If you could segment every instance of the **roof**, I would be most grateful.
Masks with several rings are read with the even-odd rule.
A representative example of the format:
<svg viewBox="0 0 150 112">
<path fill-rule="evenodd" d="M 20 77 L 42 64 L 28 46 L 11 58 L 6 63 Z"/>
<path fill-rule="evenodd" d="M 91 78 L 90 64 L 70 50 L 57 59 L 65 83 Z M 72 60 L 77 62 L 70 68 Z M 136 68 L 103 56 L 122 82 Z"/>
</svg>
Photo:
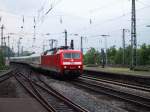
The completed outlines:
<svg viewBox="0 0 150 112">
<path fill-rule="evenodd" d="M 42 55 L 38 54 L 33 54 L 29 56 L 25 56 L 15 57 L 10 57 L 10 59 L 22 59 L 29 58 L 40 57 Z"/>
</svg>

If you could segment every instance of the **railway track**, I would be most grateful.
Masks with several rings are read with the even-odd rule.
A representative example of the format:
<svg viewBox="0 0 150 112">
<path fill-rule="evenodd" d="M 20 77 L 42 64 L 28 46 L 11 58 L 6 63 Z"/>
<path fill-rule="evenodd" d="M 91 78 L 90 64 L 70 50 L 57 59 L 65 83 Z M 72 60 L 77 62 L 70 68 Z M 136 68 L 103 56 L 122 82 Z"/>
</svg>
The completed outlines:
<svg viewBox="0 0 150 112">
<path fill-rule="evenodd" d="M 114 80 L 106 79 L 102 79 L 97 77 L 93 77 L 89 75 L 84 75 L 80 78 L 85 78 L 91 80 L 99 82 L 107 83 L 120 86 L 129 88 L 143 91 L 148 92 L 150 92 L 150 87 L 146 86 L 146 87 L 141 85 L 141 86 L 133 84 L 130 84 L 126 82 L 127 83 L 123 82 L 122 82 Z"/>
<path fill-rule="evenodd" d="M 89 70 L 85 70 L 84 73 L 85 74 L 83 75 L 90 76 L 97 78 L 104 79 L 108 80 L 113 81 L 124 83 L 126 83 L 132 85 L 138 86 L 146 88 L 150 88 L 150 77 L 146 76 L 138 75 L 127 75 L 115 73 L 104 72 L 100 71 Z"/>
<path fill-rule="evenodd" d="M 97 79 L 102 81 L 103 80 L 113 82 L 120 83 L 124 84 L 138 87 L 139 89 L 142 88 L 148 88 L 149 90 L 150 86 L 149 84 L 144 84 L 137 82 L 136 84 L 136 81 L 133 81 L 129 79 L 130 80 L 124 80 L 122 79 L 120 80 L 116 78 L 117 79 L 113 78 L 108 78 L 104 77 L 99 74 L 100 75 L 95 75 L 86 74 L 82 75 L 85 76 Z"/>
<path fill-rule="evenodd" d="M 15 76 L 17 80 L 31 95 L 35 98 L 50 112 L 64 112 L 62 111 L 67 112 L 65 111 L 70 112 L 88 112 L 88 110 L 84 109 L 84 108 L 77 104 L 76 104 L 69 99 L 65 97 L 61 94 L 55 90 L 46 83 L 39 77 L 38 76 L 38 81 L 33 80 L 32 78 L 32 74 L 28 75 L 25 75 L 20 73 Z"/>
<path fill-rule="evenodd" d="M 2 75 L 0 75 L 0 83 L 8 79 L 13 76 L 13 73 L 11 73 L 15 70 L 8 70 L 7 72 Z"/>
<path fill-rule="evenodd" d="M 125 101 L 133 103 L 139 106 L 141 106 L 149 110 L 150 108 L 150 98 L 148 97 L 142 96 L 144 95 L 139 95 L 135 93 L 127 91 L 122 90 L 124 89 L 114 87 L 114 85 L 119 84 L 120 87 L 124 86 L 122 84 L 113 82 L 113 84 L 110 83 L 110 81 L 102 81 L 102 83 L 99 79 L 99 81 L 95 79 L 91 79 L 91 76 L 90 78 L 88 77 L 82 76 L 82 77 L 77 80 L 76 80 L 73 82 L 72 83 L 81 87 L 83 87 L 87 89 L 89 89 L 96 92 L 97 93 L 101 93 L 111 96 L 118 98 L 122 100 L 126 100 Z M 134 88 L 138 89 L 140 88 L 136 87 L 133 86 L 132 90 Z M 132 87 L 131 85 L 128 85 L 128 87 Z M 145 90 L 143 87 L 142 90 Z M 127 85 L 126 86 L 127 88 Z M 147 89 L 146 90 L 147 92 Z"/>
</svg>

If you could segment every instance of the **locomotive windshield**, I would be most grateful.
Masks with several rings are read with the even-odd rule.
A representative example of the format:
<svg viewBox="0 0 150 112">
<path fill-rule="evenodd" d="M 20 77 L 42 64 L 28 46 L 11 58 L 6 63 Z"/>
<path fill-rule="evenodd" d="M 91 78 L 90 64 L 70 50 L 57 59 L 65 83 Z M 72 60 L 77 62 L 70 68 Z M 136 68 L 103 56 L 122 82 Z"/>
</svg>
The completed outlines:
<svg viewBox="0 0 150 112">
<path fill-rule="evenodd" d="M 65 53 L 63 54 L 65 59 L 66 58 L 69 59 L 67 58 L 71 59 L 70 58 L 76 59 L 80 58 L 80 53 Z"/>
</svg>

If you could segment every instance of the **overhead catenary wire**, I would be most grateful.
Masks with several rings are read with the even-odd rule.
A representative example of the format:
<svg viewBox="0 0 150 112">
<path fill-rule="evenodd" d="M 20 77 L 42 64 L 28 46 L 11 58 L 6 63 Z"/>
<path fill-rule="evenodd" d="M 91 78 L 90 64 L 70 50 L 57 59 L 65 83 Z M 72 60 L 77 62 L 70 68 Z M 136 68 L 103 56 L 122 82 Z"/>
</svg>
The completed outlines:
<svg viewBox="0 0 150 112">
<path fill-rule="evenodd" d="M 109 8 L 112 6 L 116 5 L 117 4 L 118 6 L 117 2 L 118 4 L 118 1 L 114 2 L 115 1 L 109 3 L 109 4 L 99 7 L 89 10 L 87 11 L 90 13 L 95 13 L 101 11 L 102 9 Z M 119 2 L 121 3 L 120 0 Z"/>
<path fill-rule="evenodd" d="M 81 31 L 91 29 L 99 26 L 100 24 L 101 26 L 106 24 L 106 23 L 115 21 L 119 20 L 124 17 L 129 16 L 131 13 L 131 11 L 126 13 L 119 15 L 121 16 L 115 17 L 111 19 L 106 20 L 101 23 L 91 25 L 85 28 L 80 28 L 76 31 Z M 144 10 L 145 9 L 150 8 L 150 5 L 145 5 L 147 6 L 137 9 L 136 10 L 138 14 L 138 11 Z"/>
<path fill-rule="evenodd" d="M 109 22 L 113 21 L 118 20 L 123 17 L 126 17 L 123 15 L 121 15 L 122 17 L 119 16 L 113 19 L 113 18 L 109 20 L 108 21 L 108 22 L 111 21 Z M 150 7 L 148 6 L 144 5 L 147 7 Z M 93 26 L 92 24 L 90 27 Z M 104 25 L 105 23 L 105 22 L 103 23 Z M 46 17 L 48 16 L 47 14 Z M 108 31 L 111 32 L 113 31 Z M 138 2 L 138 1 L 137 0 L 137 2 Z M 49 14 L 49 13 L 48 12 L 48 14 Z M 106 22 L 107 23 L 107 20 Z M 94 23 L 94 25 L 95 25 L 95 24 Z M 89 27 L 89 29 L 90 29 L 90 28 Z M 119 29 L 120 29 L 120 28 L 119 27 Z"/>
<path fill-rule="evenodd" d="M 139 3 L 147 7 L 147 6 L 150 7 L 150 4 L 148 4 L 140 0 L 137 0 L 137 3 Z"/>
</svg>

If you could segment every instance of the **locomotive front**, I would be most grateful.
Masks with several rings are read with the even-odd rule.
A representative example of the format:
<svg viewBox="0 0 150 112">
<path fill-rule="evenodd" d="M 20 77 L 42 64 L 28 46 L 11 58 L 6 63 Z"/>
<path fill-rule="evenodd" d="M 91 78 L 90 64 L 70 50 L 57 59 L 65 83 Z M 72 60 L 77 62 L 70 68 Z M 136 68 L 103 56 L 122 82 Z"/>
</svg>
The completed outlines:
<svg viewBox="0 0 150 112">
<path fill-rule="evenodd" d="M 66 50 L 65 52 L 65 49 L 62 53 L 62 66 L 63 70 L 62 68 L 63 71 L 62 71 L 64 75 L 73 77 L 77 77 L 81 75 L 83 71 L 83 68 L 82 55 L 81 51 L 73 50 Z"/>
</svg>

